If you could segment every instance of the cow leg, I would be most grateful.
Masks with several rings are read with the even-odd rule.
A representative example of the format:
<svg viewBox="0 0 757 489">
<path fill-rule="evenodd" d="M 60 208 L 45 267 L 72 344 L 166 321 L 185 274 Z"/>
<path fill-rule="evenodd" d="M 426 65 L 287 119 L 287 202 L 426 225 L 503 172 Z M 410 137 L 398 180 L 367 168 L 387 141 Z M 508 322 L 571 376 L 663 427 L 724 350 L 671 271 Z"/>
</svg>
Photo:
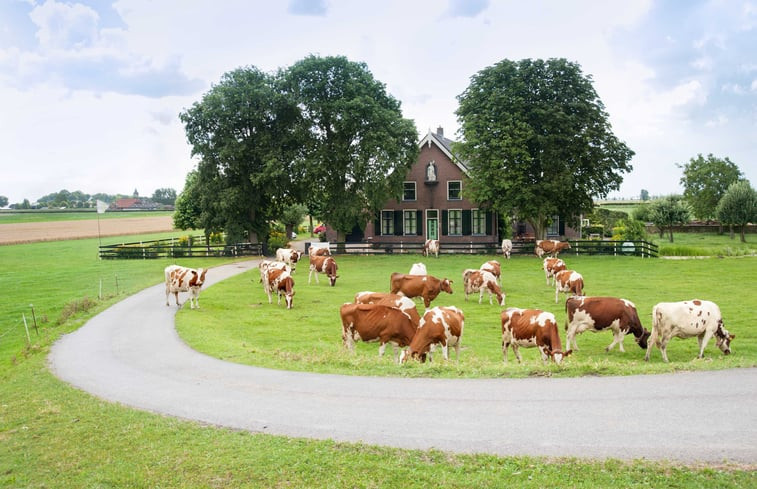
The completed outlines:
<svg viewBox="0 0 757 489">
<path fill-rule="evenodd" d="M 547 364 L 549 357 L 545 351 L 545 347 L 541 346 L 542 347 L 538 347 L 538 348 L 540 352 L 543 363 Z"/>
<path fill-rule="evenodd" d="M 660 336 L 658 332 L 658 327 L 654 323 L 652 329 L 649 339 L 648 337 L 647 348 L 645 355 L 645 361 L 649 361 L 652 349 L 658 340 L 658 336 Z"/>
<path fill-rule="evenodd" d="M 625 335 L 621 330 L 613 333 L 613 340 L 609 346 L 604 349 L 608 352 L 617 344 L 618 344 L 620 352 L 625 352 L 623 345 L 623 339 Z"/>
<path fill-rule="evenodd" d="M 447 343 L 443 343 L 442 346 L 442 351 L 443 357 L 447 362 L 449 359 L 448 349 L 448 345 Z"/>
<path fill-rule="evenodd" d="M 179 293 L 177 292 L 179 291 L 175 292 L 174 291 L 176 305 L 179 306 L 180 306 L 178 296 Z"/>
<path fill-rule="evenodd" d="M 383 357 L 385 353 L 386 345 L 386 343 L 381 343 L 379 349 L 379 357 Z"/>
<path fill-rule="evenodd" d="M 482 304 L 482 300 L 484 292 L 482 287 L 480 290 L 479 288 L 479 304 Z"/>
<path fill-rule="evenodd" d="M 661 341 L 659 345 L 659 346 L 664 362 L 668 363 L 669 361 L 666 350 L 668 342 L 671 339 L 667 337 L 663 337 Z"/>
<path fill-rule="evenodd" d="M 699 354 L 698 358 L 700 359 L 703 358 L 703 353 L 713 333 L 709 331 L 705 331 L 703 334 L 698 337 L 699 345 Z"/>
<path fill-rule="evenodd" d="M 559 294 L 560 290 L 558 286 L 556 284 L 555 291 L 555 303 L 558 303 L 559 298 Z"/>
<path fill-rule="evenodd" d="M 511 346 L 518 362 L 518 363 L 522 363 L 522 359 L 517 343 L 513 342 L 512 344 L 511 342 Z"/>
<path fill-rule="evenodd" d="M 454 345 L 456 357 L 456 363 L 459 362 L 459 358 L 460 344 L 461 342 L 459 338 L 455 345 Z"/>
</svg>

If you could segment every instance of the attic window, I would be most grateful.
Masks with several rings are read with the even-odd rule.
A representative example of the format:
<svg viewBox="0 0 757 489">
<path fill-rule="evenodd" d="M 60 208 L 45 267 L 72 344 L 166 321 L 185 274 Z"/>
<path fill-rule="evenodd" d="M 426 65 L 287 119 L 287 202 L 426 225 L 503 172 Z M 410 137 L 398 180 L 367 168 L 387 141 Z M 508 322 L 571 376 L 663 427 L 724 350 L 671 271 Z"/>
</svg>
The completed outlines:
<svg viewBox="0 0 757 489">
<path fill-rule="evenodd" d="M 431 161 L 427 164 L 426 169 L 426 175 L 425 180 L 428 182 L 433 182 L 437 181 L 437 170 L 436 165 L 434 161 Z"/>
</svg>

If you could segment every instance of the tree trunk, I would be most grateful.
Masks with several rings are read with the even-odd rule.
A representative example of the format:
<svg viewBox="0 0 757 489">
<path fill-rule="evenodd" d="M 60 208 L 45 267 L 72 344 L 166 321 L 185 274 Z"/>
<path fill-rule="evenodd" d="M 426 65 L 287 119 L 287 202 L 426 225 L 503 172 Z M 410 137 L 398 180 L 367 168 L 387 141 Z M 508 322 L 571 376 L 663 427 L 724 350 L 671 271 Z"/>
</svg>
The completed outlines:
<svg viewBox="0 0 757 489">
<path fill-rule="evenodd" d="M 337 253 L 345 253 L 345 249 L 346 233 L 342 231 L 338 230 L 337 231 Z"/>
<path fill-rule="evenodd" d="M 669 240 L 672 244 L 674 242 L 673 231 L 673 226 L 670 226 L 669 229 Z"/>
<path fill-rule="evenodd" d="M 536 240 L 541 240 L 545 239 L 546 232 L 546 228 L 545 219 L 541 217 L 528 219 L 527 220 L 534 230 L 534 236 Z"/>
<path fill-rule="evenodd" d="M 310 238 L 314 237 L 314 234 L 313 229 L 314 231 L 313 220 L 312 215 L 308 215 L 309 223 Z"/>
<path fill-rule="evenodd" d="M 285 238 L 287 242 L 291 240 L 292 239 L 292 235 L 294 228 L 294 226 L 290 224 L 291 225 L 285 225 Z"/>
<path fill-rule="evenodd" d="M 733 224 L 729 224 L 729 236 L 732 241 L 735 237 Z"/>
<path fill-rule="evenodd" d="M 723 235 L 724 233 L 724 228 L 722 223 L 720 222 L 718 222 L 718 235 Z"/>
<path fill-rule="evenodd" d="M 659 237 L 661 240 L 664 236 L 664 231 L 665 231 L 664 227 L 660 226 L 659 228 L 658 226 Z"/>
<path fill-rule="evenodd" d="M 745 232 L 746 224 L 742 224 L 740 228 L 740 240 L 742 243 L 746 243 L 745 234 Z"/>
</svg>

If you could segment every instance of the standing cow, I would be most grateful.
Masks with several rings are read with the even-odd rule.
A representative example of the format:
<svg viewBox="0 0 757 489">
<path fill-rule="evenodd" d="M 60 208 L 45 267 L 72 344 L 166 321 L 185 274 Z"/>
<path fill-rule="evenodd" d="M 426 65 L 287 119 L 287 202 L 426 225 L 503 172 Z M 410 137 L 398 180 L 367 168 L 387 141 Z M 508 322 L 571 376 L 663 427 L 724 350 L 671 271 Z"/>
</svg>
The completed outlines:
<svg viewBox="0 0 757 489">
<path fill-rule="evenodd" d="M 562 292 L 576 296 L 583 296 L 584 281 L 581 274 L 573 270 L 563 270 L 558 272 L 554 275 L 555 285 L 555 303 L 557 303 L 559 299 L 559 293 Z"/>
<path fill-rule="evenodd" d="M 495 276 L 497 283 L 501 284 L 501 267 L 500 263 L 496 260 L 489 260 L 480 266 L 479 270 L 489 272 Z"/>
<path fill-rule="evenodd" d="M 509 239 L 503 239 L 502 244 L 501 242 L 501 247 L 503 254 L 504 257 L 509 260 L 513 247 L 512 241 Z"/>
<path fill-rule="evenodd" d="M 295 295 L 294 286 L 294 281 L 288 270 L 284 270 L 279 268 L 269 267 L 264 274 L 264 289 L 268 296 L 270 305 L 272 302 L 272 294 L 275 290 L 278 298 L 277 304 L 281 304 L 281 296 L 284 295 L 287 309 L 292 309 L 293 305 L 293 296 Z"/>
<path fill-rule="evenodd" d="M 568 241 L 548 240 L 537 240 L 535 244 L 535 254 L 541 259 L 545 254 L 549 255 L 553 257 L 557 257 L 560 252 L 571 247 Z"/>
<path fill-rule="evenodd" d="M 497 296 L 497 303 L 501 306 L 505 306 L 505 294 L 498 285 L 495 277 L 491 272 L 472 269 L 466 269 L 463 273 L 463 283 L 465 296 L 465 300 L 468 301 L 468 295 L 472 293 L 479 292 L 479 304 L 483 303 L 482 302 L 484 291 L 488 291 L 490 304 L 491 305 L 493 296 Z"/>
<path fill-rule="evenodd" d="M 395 354 L 395 360 L 399 363 L 398 349 L 409 345 L 417 330 L 409 315 L 394 307 L 380 304 L 356 304 L 346 303 L 340 307 L 340 315 L 342 322 L 342 338 L 344 347 L 353 352 L 357 341 L 372 342 L 376 341 L 380 343 L 379 356 L 383 356 L 388 343 L 392 343 Z"/>
<path fill-rule="evenodd" d="M 455 349 L 456 358 L 459 362 L 459 353 L 464 326 L 464 314 L 459 308 L 452 306 L 430 308 L 426 311 L 410 344 L 408 349 L 402 352 L 400 363 L 404 362 L 409 358 L 417 359 L 425 363 L 427 353 L 431 361 L 431 355 L 436 345 L 441 345 L 444 360 L 449 360 L 448 348 L 452 345 Z"/>
<path fill-rule="evenodd" d="M 542 359 L 545 363 L 550 357 L 558 366 L 563 359 L 571 354 L 572 350 L 563 351 L 555 317 L 552 313 L 536 309 L 509 308 L 501 312 L 502 338 L 502 348 L 504 360 L 506 363 L 508 347 L 512 347 L 519 364 L 522 360 L 518 347 L 537 347 L 541 354 Z"/>
<path fill-rule="evenodd" d="M 567 320 L 566 325 L 566 348 L 573 346 L 575 350 L 579 350 L 574 336 L 587 330 L 595 332 L 609 328 L 613 333 L 613 341 L 605 350 L 610 351 L 617 343 L 621 352 L 625 351 L 622 343 L 625 335 L 629 333 L 633 334 L 637 343 L 642 349 L 646 349 L 650 332 L 643 327 L 634 304 L 626 299 L 611 297 L 574 297 L 567 298 L 566 303 Z"/>
<path fill-rule="evenodd" d="M 296 264 L 301 257 L 301 253 L 297 250 L 286 248 L 278 248 L 276 252 L 276 260 L 284 263 L 288 265 L 291 269 L 292 273 L 296 270 Z"/>
<path fill-rule="evenodd" d="M 180 306 L 178 296 L 179 292 L 189 292 L 189 299 L 191 309 L 199 308 L 199 296 L 201 287 L 204 283 L 207 270 L 201 269 L 197 270 L 176 265 L 170 265 L 164 269 L 165 282 L 166 288 L 166 305 L 169 306 L 169 297 L 172 292 L 175 296 L 176 305 Z"/>
<path fill-rule="evenodd" d="M 424 257 L 425 256 L 430 256 L 432 253 L 437 259 L 439 254 L 440 249 L 440 245 L 439 240 L 432 240 L 430 239 L 425 241 L 422 253 Z"/>
<path fill-rule="evenodd" d="M 568 268 L 565 263 L 562 259 L 550 257 L 546 257 L 543 262 L 543 269 L 545 273 L 546 284 L 550 286 L 550 277 L 552 280 L 552 285 L 554 285 L 555 275 L 559 272 Z"/>
<path fill-rule="evenodd" d="M 428 308 L 433 300 L 443 291 L 452 294 L 453 292 L 451 287 L 452 281 L 446 278 L 440 279 L 431 275 L 407 275 L 394 272 L 390 278 L 390 291 L 394 294 L 401 294 L 410 298 L 419 297 L 423 297 L 425 307 Z"/>
<path fill-rule="evenodd" d="M 416 327 L 418 327 L 420 320 L 420 316 L 418 312 L 414 301 L 408 297 L 400 295 L 388 293 L 366 291 L 355 294 L 355 303 L 369 304 L 373 303 L 386 305 L 395 307 L 408 314 Z"/>
<path fill-rule="evenodd" d="M 310 269 L 308 281 L 310 285 L 313 274 L 315 273 L 316 283 L 319 284 L 319 273 L 323 273 L 329 278 L 330 284 L 333 287 L 339 275 L 337 275 L 338 266 L 334 258 L 330 256 L 322 256 L 310 255 Z"/>
<path fill-rule="evenodd" d="M 735 337 L 725 329 L 719 307 L 714 302 L 695 299 L 690 301 L 674 302 L 661 302 L 654 306 L 652 311 L 653 321 L 652 331 L 648 343 L 645 361 L 649 360 L 652 348 L 656 345 L 660 350 L 664 361 L 669 362 L 666 350 L 667 344 L 673 337 L 686 338 L 697 336 L 699 343 L 699 353 L 698 358 L 703 358 L 703 352 L 710 338 L 715 335 L 717 347 L 726 355 L 730 354 L 730 343 Z"/>
</svg>

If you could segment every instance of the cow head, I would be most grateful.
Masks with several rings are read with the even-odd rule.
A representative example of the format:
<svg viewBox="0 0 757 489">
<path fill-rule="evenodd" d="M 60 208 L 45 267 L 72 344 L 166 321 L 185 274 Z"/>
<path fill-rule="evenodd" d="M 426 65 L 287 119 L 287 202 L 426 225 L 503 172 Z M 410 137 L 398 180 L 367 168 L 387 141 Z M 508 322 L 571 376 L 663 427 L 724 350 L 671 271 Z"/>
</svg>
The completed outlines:
<svg viewBox="0 0 757 489">
<path fill-rule="evenodd" d="M 325 272 L 329 279 L 331 287 L 335 286 L 336 280 L 339 276 L 337 272 L 338 267 L 336 261 L 332 258 L 327 258 L 325 266 Z"/>
<path fill-rule="evenodd" d="M 643 349 L 647 349 L 648 341 L 649 336 L 650 338 L 651 332 L 644 328 L 642 328 L 642 334 L 637 337 L 636 341 L 641 348 Z"/>
<path fill-rule="evenodd" d="M 441 290 L 450 294 L 453 294 L 453 289 L 452 291 L 451 285 L 453 281 L 446 278 L 443 278 L 440 285 Z"/>
<path fill-rule="evenodd" d="M 563 359 L 567 358 L 572 353 L 572 349 L 564 352 L 560 350 L 552 350 L 548 347 L 544 347 L 544 352 L 547 356 L 551 357 L 554 362 L 558 365 L 560 365 Z"/>
<path fill-rule="evenodd" d="M 425 352 L 422 353 L 417 351 L 413 351 L 406 349 L 401 352 L 400 359 L 400 363 L 406 363 L 408 359 L 419 361 L 422 363 L 425 363 L 427 357 L 427 353 Z"/>
<path fill-rule="evenodd" d="M 295 295 L 295 291 L 293 290 L 288 290 L 285 295 L 285 300 L 287 305 L 287 309 L 292 309 L 293 307 L 293 296 Z"/>
<path fill-rule="evenodd" d="M 721 351 L 726 355 L 729 355 L 731 352 L 730 347 L 730 343 L 735 337 L 735 335 L 729 333 L 723 326 L 722 320 L 720 320 L 715 334 L 716 338 L 716 344 Z"/>
</svg>

